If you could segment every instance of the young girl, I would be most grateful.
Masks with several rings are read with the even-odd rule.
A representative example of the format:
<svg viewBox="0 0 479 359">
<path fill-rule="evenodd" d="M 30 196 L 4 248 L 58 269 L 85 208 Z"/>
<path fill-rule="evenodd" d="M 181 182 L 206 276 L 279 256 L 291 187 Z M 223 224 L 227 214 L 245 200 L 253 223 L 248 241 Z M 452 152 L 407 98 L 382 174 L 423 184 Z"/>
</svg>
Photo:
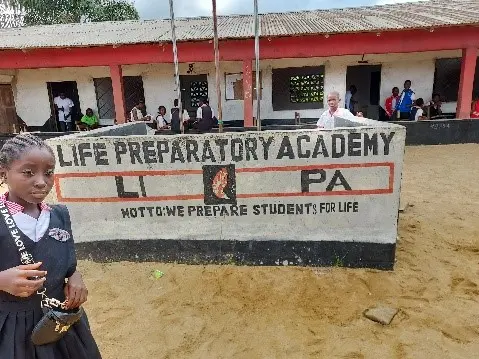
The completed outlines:
<svg viewBox="0 0 479 359">
<path fill-rule="evenodd" d="M 424 106 L 424 101 L 422 98 L 418 98 L 415 102 L 415 103 L 411 110 L 409 119 L 410 121 L 414 121 L 425 120 L 426 118 L 424 115 L 423 104 Z"/>
<path fill-rule="evenodd" d="M 32 330 L 44 315 L 41 305 L 41 296 L 36 292 L 44 288 L 49 298 L 53 298 L 66 303 L 63 310 L 70 311 L 80 307 L 87 299 L 87 290 L 80 274 L 76 268 L 76 258 L 68 209 L 63 205 L 48 206 L 43 201 L 52 188 L 55 158 L 51 148 L 39 138 L 30 134 L 24 133 L 6 141 L 0 152 L 0 172 L 4 183 L 8 184 L 8 192 L 0 197 L 0 201 L 9 211 L 19 231 L 19 235 L 24 247 L 33 258 L 33 264 L 21 265 L 18 245 L 13 238 L 4 219 L 0 218 L 0 359 L 101 359 L 100 354 L 89 327 L 87 318 L 84 314 L 79 321 L 72 325 L 61 339 L 50 344 L 34 345 L 31 340 Z M 6 213 L 2 211 L 1 217 Z"/>
<path fill-rule="evenodd" d="M 158 113 L 156 117 L 157 129 L 159 129 L 166 128 L 169 124 L 165 117 L 167 112 L 165 106 L 159 106 L 158 111 Z"/>
</svg>

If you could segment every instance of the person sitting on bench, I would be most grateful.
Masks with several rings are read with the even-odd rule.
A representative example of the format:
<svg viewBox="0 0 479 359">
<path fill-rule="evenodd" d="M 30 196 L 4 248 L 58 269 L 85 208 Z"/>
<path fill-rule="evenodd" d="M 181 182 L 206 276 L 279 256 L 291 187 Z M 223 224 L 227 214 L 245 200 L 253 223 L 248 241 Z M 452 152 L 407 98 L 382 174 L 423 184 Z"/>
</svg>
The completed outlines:
<svg viewBox="0 0 479 359">
<path fill-rule="evenodd" d="M 80 128 L 80 130 L 82 126 L 88 130 L 96 129 L 98 127 L 99 121 L 98 123 L 98 119 L 94 114 L 92 108 L 88 108 L 85 115 L 81 118 L 80 122 L 78 125 Z"/>
</svg>

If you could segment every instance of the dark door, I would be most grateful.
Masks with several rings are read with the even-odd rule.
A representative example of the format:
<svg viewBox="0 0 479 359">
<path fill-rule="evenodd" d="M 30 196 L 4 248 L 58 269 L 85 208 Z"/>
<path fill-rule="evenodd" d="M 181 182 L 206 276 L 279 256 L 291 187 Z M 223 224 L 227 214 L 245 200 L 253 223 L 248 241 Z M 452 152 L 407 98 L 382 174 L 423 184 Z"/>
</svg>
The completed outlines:
<svg viewBox="0 0 479 359">
<path fill-rule="evenodd" d="M 0 85 L 0 133 L 11 133 L 15 131 L 19 131 L 19 128 L 14 128 L 17 124 L 16 112 L 14 99 L 11 85 Z"/>
<path fill-rule="evenodd" d="M 373 71 L 371 72 L 370 91 L 370 104 L 373 105 L 379 105 L 380 99 L 380 95 L 381 75 L 381 71 Z"/>
<path fill-rule="evenodd" d="M 180 76 L 181 93 L 182 99 L 184 103 L 184 107 L 188 112 L 191 118 L 196 118 L 196 111 L 199 106 L 199 100 L 204 97 L 208 98 L 208 79 L 206 74 L 201 75 L 184 75 Z"/>
<path fill-rule="evenodd" d="M 143 81 L 141 76 L 124 76 L 123 79 L 125 103 L 125 107 L 128 112 L 127 117 L 129 119 L 129 114 L 132 108 L 137 105 L 140 100 L 144 100 L 145 98 L 144 92 Z M 152 113 L 156 113 L 156 109 L 149 109 L 148 112 L 154 114 Z"/>
<path fill-rule="evenodd" d="M 53 100 L 61 93 L 65 93 L 65 96 L 71 99 L 74 103 L 74 107 L 72 110 L 72 118 L 73 122 L 80 121 L 82 112 L 80 104 L 77 85 L 76 81 L 65 81 L 63 82 L 48 82 L 47 85 L 48 90 L 50 99 L 51 112 L 51 116 L 54 120 L 54 126 L 56 126 L 55 130 L 59 131 L 58 130 L 60 127 L 58 121 L 58 114 L 55 109 Z"/>
<path fill-rule="evenodd" d="M 113 92 L 112 81 L 110 77 L 104 78 L 95 78 L 94 83 L 96 94 L 98 113 L 100 119 L 115 119 L 116 117 Z M 123 79 L 124 90 L 125 114 L 127 119 L 129 119 L 131 109 L 138 104 L 139 100 L 144 100 L 144 90 L 142 76 L 124 76 Z M 153 113 L 157 111 L 154 109 L 149 111 Z"/>
</svg>

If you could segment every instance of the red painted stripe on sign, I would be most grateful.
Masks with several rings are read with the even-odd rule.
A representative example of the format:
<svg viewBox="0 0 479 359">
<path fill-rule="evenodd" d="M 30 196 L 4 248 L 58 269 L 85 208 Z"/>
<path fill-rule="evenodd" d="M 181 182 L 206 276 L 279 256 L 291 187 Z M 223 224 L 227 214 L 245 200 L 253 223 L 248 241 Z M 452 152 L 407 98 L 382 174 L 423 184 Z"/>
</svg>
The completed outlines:
<svg viewBox="0 0 479 359">
<path fill-rule="evenodd" d="M 300 197 L 323 196 L 348 195 L 368 195 L 385 194 L 389 194 L 393 192 L 393 190 L 388 188 L 386 189 L 358 190 L 353 190 L 349 191 L 345 190 L 341 191 L 333 191 L 313 192 L 309 192 L 301 193 L 303 192 L 281 193 L 270 193 L 248 194 L 238 194 L 237 198 L 247 199 L 248 198 L 261 198 L 284 197 Z"/>
<path fill-rule="evenodd" d="M 203 200 L 205 195 L 198 195 L 186 195 L 164 196 L 156 196 L 133 198 L 105 197 L 91 197 L 93 198 L 85 197 L 63 197 L 58 194 L 58 199 L 60 202 L 71 203 L 84 203 L 106 202 L 110 203 L 119 202 L 141 202 L 164 201 L 172 201 L 179 200 L 177 201 L 190 200 Z"/>
<path fill-rule="evenodd" d="M 122 177 L 137 176 L 162 176 L 185 175 L 200 175 L 204 172 L 201 170 L 164 170 L 160 171 L 134 171 L 112 172 L 86 172 L 72 173 L 56 174 L 55 176 L 59 178 L 76 178 L 95 177 L 124 176 Z"/>
<path fill-rule="evenodd" d="M 124 171 L 120 172 L 116 171 L 112 172 L 86 172 L 70 173 L 56 174 L 55 176 L 59 178 L 73 178 L 96 177 L 121 176 L 125 177 L 132 176 L 163 176 L 186 175 L 200 175 L 204 172 L 201 170 L 154 170 L 150 171 Z M 390 167 L 395 165 L 391 162 L 384 162 L 382 163 L 369 163 L 347 164 L 312 165 L 304 166 L 293 166 L 271 167 L 236 168 L 236 173 L 250 173 L 254 172 L 258 173 L 265 172 L 275 172 L 296 171 L 318 169 L 366 168 L 375 167 Z"/>
<path fill-rule="evenodd" d="M 236 173 L 249 173 L 274 172 L 297 171 L 305 170 L 324 169 L 333 169 L 360 168 L 383 167 L 387 167 L 394 166 L 394 163 L 388 162 L 382 163 L 369 163 L 347 164 L 340 164 L 320 165 L 298 166 L 271 167 L 247 168 L 240 168 L 236 169 Z"/>
<path fill-rule="evenodd" d="M 344 195 L 370 195 L 389 194 L 393 193 L 394 187 L 394 163 L 390 162 L 385 162 L 381 163 L 336 164 L 322 165 L 294 166 L 241 168 L 236 169 L 236 173 L 290 172 L 294 172 L 304 170 L 327 169 L 361 168 L 384 167 L 389 167 L 389 188 L 379 189 L 340 191 L 306 192 L 307 193 L 297 192 L 261 193 L 245 194 L 237 194 L 237 199 L 262 198 L 287 197 L 339 196 Z M 201 170 L 167 170 L 163 171 L 128 171 L 120 172 L 68 173 L 55 175 L 54 183 L 57 195 L 59 201 L 67 203 L 130 202 L 178 201 L 189 200 L 204 200 L 204 194 L 181 195 L 153 196 L 134 198 L 104 197 L 63 197 L 60 184 L 60 179 L 67 178 L 81 178 L 110 177 L 121 176 L 125 177 L 138 176 L 162 176 L 185 175 L 200 175 L 204 172 Z"/>
</svg>

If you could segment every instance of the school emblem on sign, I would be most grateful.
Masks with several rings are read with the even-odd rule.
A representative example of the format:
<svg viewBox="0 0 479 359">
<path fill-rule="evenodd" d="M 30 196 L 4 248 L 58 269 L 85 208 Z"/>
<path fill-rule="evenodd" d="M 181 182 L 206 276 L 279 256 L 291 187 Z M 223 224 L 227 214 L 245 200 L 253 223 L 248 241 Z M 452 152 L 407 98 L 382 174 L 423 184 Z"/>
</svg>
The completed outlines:
<svg viewBox="0 0 479 359">
<path fill-rule="evenodd" d="M 207 165 L 203 166 L 204 199 L 204 203 L 207 205 L 232 204 L 237 204 L 236 193 L 236 184 L 235 167 L 234 163 L 229 165 Z"/>
</svg>

